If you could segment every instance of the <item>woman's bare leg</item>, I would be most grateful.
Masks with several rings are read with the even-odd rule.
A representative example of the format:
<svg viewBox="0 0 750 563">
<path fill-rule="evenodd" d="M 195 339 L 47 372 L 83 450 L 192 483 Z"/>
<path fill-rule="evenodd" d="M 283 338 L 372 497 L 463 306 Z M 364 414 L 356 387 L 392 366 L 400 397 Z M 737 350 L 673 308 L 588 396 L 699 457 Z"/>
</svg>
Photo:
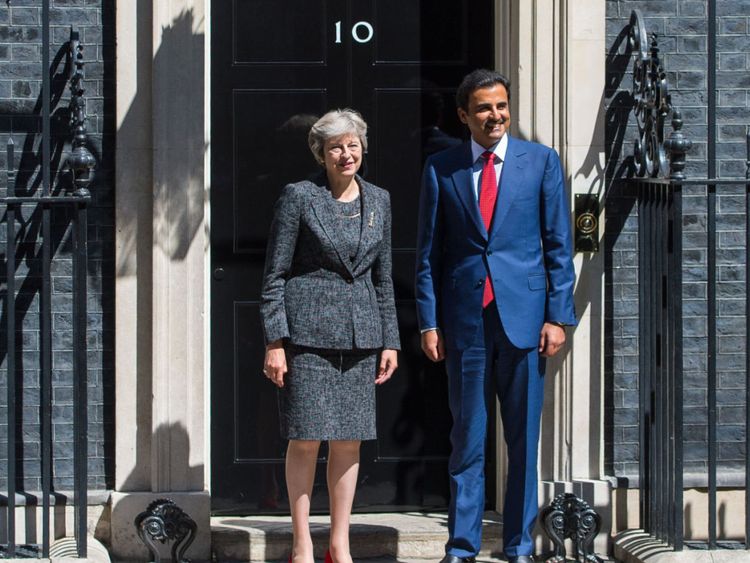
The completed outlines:
<svg viewBox="0 0 750 563">
<path fill-rule="evenodd" d="M 352 563 L 349 541 L 349 532 L 350 518 L 357 482 L 359 463 L 360 441 L 329 441 L 329 456 L 327 468 L 327 480 L 329 493 L 331 517 L 331 523 L 329 547 L 334 563 Z"/>
<path fill-rule="evenodd" d="M 310 502 L 320 441 L 304 440 L 289 440 L 286 459 L 286 480 L 292 520 L 293 538 L 292 558 L 294 563 L 313 563 L 313 547 L 309 525 Z"/>
</svg>

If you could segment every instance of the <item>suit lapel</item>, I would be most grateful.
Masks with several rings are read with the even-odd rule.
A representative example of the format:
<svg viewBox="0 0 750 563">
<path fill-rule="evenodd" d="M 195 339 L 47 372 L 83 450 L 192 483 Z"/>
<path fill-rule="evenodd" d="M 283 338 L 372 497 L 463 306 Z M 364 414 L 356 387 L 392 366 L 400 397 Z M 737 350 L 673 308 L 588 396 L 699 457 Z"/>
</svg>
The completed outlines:
<svg viewBox="0 0 750 563">
<path fill-rule="evenodd" d="M 522 171 L 526 163 L 525 150 L 516 143 L 513 138 L 509 136 L 508 141 L 508 145 L 499 183 L 499 190 L 492 221 L 490 236 L 494 236 L 508 213 L 514 198 L 521 188 L 521 181 Z"/>
<path fill-rule="evenodd" d="M 370 184 L 358 177 L 360 188 L 360 194 L 362 205 L 362 213 L 359 246 L 355 258 L 352 264 L 352 269 L 356 271 L 377 233 L 374 225 L 379 224 L 379 209 L 374 198 L 374 194 Z"/>
<path fill-rule="evenodd" d="M 332 207 L 326 199 L 331 197 L 325 183 L 324 175 L 322 179 L 316 179 L 315 184 L 315 197 L 312 198 L 311 207 L 319 223 L 335 250 L 340 261 L 349 274 L 353 276 L 352 269 L 344 252 L 340 247 L 340 243 L 337 236 L 337 229 L 336 218 L 332 211 Z"/>
<path fill-rule="evenodd" d="M 487 239 L 487 232 L 481 217 L 473 185 L 473 162 L 470 141 L 465 144 L 465 149 L 461 164 L 452 175 L 452 179 L 459 198 L 473 222 L 476 228 L 483 238 Z"/>
</svg>

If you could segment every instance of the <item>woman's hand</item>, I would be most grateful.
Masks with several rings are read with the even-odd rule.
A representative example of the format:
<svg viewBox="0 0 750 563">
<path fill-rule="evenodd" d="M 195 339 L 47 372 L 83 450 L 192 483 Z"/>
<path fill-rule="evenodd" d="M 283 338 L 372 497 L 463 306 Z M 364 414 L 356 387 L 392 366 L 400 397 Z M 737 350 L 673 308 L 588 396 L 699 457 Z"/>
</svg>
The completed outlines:
<svg viewBox="0 0 750 563">
<path fill-rule="evenodd" d="M 285 353 L 282 340 L 277 340 L 268 344 L 266 348 L 263 371 L 266 377 L 272 381 L 277 387 L 282 388 L 284 385 L 284 376 L 287 372 L 287 366 Z"/>
<path fill-rule="evenodd" d="M 377 386 L 389 380 L 398 366 L 397 355 L 397 350 L 385 349 L 381 352 L 380 363 L 377 376 L 375 382 Z"/>
</svg>

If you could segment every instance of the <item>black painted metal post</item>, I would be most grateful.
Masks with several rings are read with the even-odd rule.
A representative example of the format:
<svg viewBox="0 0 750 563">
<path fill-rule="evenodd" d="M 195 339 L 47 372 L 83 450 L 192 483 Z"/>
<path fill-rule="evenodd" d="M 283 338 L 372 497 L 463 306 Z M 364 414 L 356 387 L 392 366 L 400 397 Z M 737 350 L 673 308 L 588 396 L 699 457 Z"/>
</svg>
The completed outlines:
<svg viewBox="0 0 750 563">
<path fill-rule="evenodd" d="M 638 431 L 640 435 L 640 462 L 638 466 L 638 477 L 641 493 L 639 501 L 641 526 L 644 530 L 648 530 L 650 526 L 649 520 L 648 501 L 649 489 L 648 485 L 649 449 L 648 444 L 649 430 L 647 421 L 648 388 L 645 377 L 648 370 L 647 360 L 648 354 L 648 322 L 646 321 L 648 293 L 648 281 L 646 277 L 646 218 L 645 189 L 643 182 L 639 182 L 636 186 L 638 193 L 637 197 L 638 205 L 638 319 L 644 319 L 638 326 L 638 372 L 640 376 L 638 382 L 638 403 L 640 407 L 639 427 Z"/>
<path fill-rule="evenodd" d="M 656 184 L 652 186 L 654 194 L 654 231 L 652 257 L 653 262 L 652 279 L 654 290 L 653 311 L 655 332 L 654 339 L 655 346 L 653 387 L 654 397 L 654 421 L 655 471 L 654 520 L 656 535 L 659 539 L 664 540 L 663 482 L 665 461 L 664 457 L 663 368 L 662 356 L 663 352 L 663 283 L 662 285 L 664 260 L 663 245 L 663 237 L 664 189 L 662 184 Z"/>
<path fill-rule="evenodd" d="M 643 286 L 645 309 L 645 315 L 640 320 L 642 331 L 641 343 L 644 347 L 644 369 L 641 373 L 640 384 L 643 389 L 643 398 L 641 420 L 643 437 L 641 457 L 644 461 L 642 491 L 643 498 L 644 528 L 650 531 L 653 527 L 653 468 L 654 464 L 653 451 L 653 421 L 651 377 L 653 361 L 653 328 L 651 314 L 652 295 L 653 291 L 650 275 L 653 266 L 650 261 L 652 220 L 650 187 L 647 183 L 643 183 L 641 188 L 642 192 L 642 228 L 639 234 L 643 241 L 643 259 L 639 268 L 643 271 Z"/>
<path fill-rule="evenodd" d="M 665 419 L 667 427 L 666 440 L 666 446 L 669 462 L 667 472 L 667 478 L 664 510 L 666 517 L 669 543 L 674 544 L 674 500 L 673 496 L 675 473 L 674 438 L 676 430 L 673 424 L 673 418 L 675 396 L 674 387 L 675 359 L 673 353 L 676 336 L 673 329 L 674 325 L 674 310 L 672 305 L 674 298 L 674 294 L 672 284 L 676 257 L 674 253 L 673 242 L 673 228 L 674 186 L 671 181 L 668 187 L 668 202 L 666 212 L 666 219 L 667 227 L 665 235 L 667 245 L 666 254 L 666 268 L 665 291 L 666 295 L 665 306 L 665 330 L 666 334 L 664 356 L 667 366 L 665 381 L 665 386 L 667 390 L 667 402 L 665 410 Z"/>
<path fill-rule="evenodd" d="M 51 404 L 51 359 L 51 247 L 52 243 L 51 232 L 51 209 L 48 203 L 42 204 L 43 230 L 42 263 L 42 288 L 40 298 L 41 365 L 41 396 L 42 476 L 42 557 L 49 557 L 50 537 L 50 500 L 52 469 Z M 42 148 L 41 153 L 42 191 L 44 196 L 51 195 L 50 168 L 50 105 L 51 101 L 50 68 L 50 20 L 49 16 L 50 0 L 43 0 L 42 5 Z"/>
<path fill-rule="evenodd" d="M 708 543 L 709 549 L 715 549 L 717 536 L 716 531 L 716 517 L 717 501 L 716 494 L 717 476 L 716 463 L 717 453 L 716 394 L 717 372 L 716 343 L 716 193 L 717 187 L 715 183 L 708 183 L 707 217 L 707 295 L 708 305 L 707 330 L 708 334 L 707 349 L 707 385 L 708 417 L 708 526 Z"/>
<path fill-rule="evenodd" d="M 746 363 L 746 381 L 745 412 L 746 416 L 745 433 L 745 549 L 750 551 L 750 381 L 747 376 L 750 372 L 750 326 L 747 325 L 750 321 L 750 128 L 746 133 L 746 177 L 748 181 L 745 185 L 746 196 L 745 249 L 745 278 L 746 310 L 745 314 L 746 324 L 745 355 Z"/>
<path fill-rule="evenodd" d="M 646 479 L 648 484 L 647 504 L 648 520 L 648 530 L 653 531 L 656 526 L 655 516 L 656 512 L 656 503 L 655 474 L 657 469 L 656 456 L 655 432 L 654 428 L 655 420 L 654 384 L 655 348 L 654 310 L 655 292 L 653 274 L 655 265 L 654 246 L 654 199 L 652 185 L 645 183 L 645 210 L 644 217 L 645 223 L 644 233 L 646 248 L 646 266 L 647 302 L 646 331 L 647 345 L 646 370 L 641 379 L 646 389 L 646 410 L 643 422 L 646 426 L 648 439 L 645 445 L 648 449 L 645 453 L 648 460 Z"/>
<path fill-rule="evenodd" d="M 674 536 L 673 540 L 675 551 L 681 551 L 683 547 L 684 526 L 683 520 L 683 379 L 682 272 L 682 185 L 675 183 L 673 187 L 672 216 L 672 230 L 671 235 L 672 243 L 673 265 L 671 275 L 671 308 L 673 323 L 673 342 L 672 371 L 674 395 L 672 405 L 673 442 L 672 446 L 674 466 L 673 475 L 673 502 L 671 507 Z"/>
<path fill-rule="evenodd" d="M 659 266 L 657 239 L 657 197 L 653 185 L 649 185 L 649 226 L 648 230 L 649 250 L 649 284 L 651 288 L 649 304 L 649 323 L 651 327 L 650 344 L 651 342 L 648 378 L 650 419 L 649 423 L 650 435 L 650 458 L 651 462 L 650 479 L 650 495 L 651 527 L 658 533 L 659 517 L 658 508 L 658 473 L 659 469 L 658 446 L 658 417 L 656 395 L 658 383 L 658 375 L 656 371 L 658 350 L 658 323 L 657 316 L 659 292 L 658 280 L 656 276 Z"/>
<path fill-rule="evenodd" d="M 7 350 L 6 354 L 7 394 L 7 487 L 8 491 L 7 510 L 7 522 L 8 558 L 14 558 L 16 549 L 15 536 L 16 459 L 16 380 L 15 355 L 16 349 L 15 290 L 15 266 L 16 244 L 15 237 L 16 206 L 9 204 L 6 211 L 6 227 L 7 231 L 6 250 L 6 326 Z M 7 146 L 7 185 L 6 192 L 8 197 L 12 197 L 15 193 L 14 148 L 14 141 L 10 137 Z"/>
<path fill-rule="evenodd" d="M 42 7 L 42 141 L 41 164 L 43 179 L 43 195 L 51 195 L 50 169 L 50 149 L 51 125 L 50 121 L 51 105 L 50 60 L 50 20 L 49 16 L 50 0 L 43 0 Z"/>
<path fill-rule="evenodd" d="M 663 427 L 662 440 L 664 463 L 662 469 L 662 502 L 660 508 L 664 525 L 663 532 L 665 541 L 672 543 L 672 532 L 670 507 L 673 463 L 671 447 L 671 436 L 672 432 L 670 412 L 670 407 L 672 399 L 671 386 L 671 370 L 672 366 L 670 350 L 671 327 L 669 286 L 670 274 L 670 249 L 669 224 L 671 200 L 671 184 L 664 184 L 662 188 L 664 192 L 664 204 L 662 213 L 663 221 L 662 269 L 661 284 L 663 295 L 660 306 L 662 316 L 662 320 L 660 324 L 662 332 L 661 360 L 662 364 L 661 373 L 661 418 Z"/>
<path fill-rule="evenodd" d="M 40 420 L 41 428 L 42 498 L 42 557 L 49 557 L 50 533 L 49 527 L 52 462 L 51 411 L 51 281 L 51 208 L 49 202 L 42 202 L 42 276 L 40 297 L 41 377 Z"/>
<path fill-rule="evenodd" d="M 40 404 L 41 414 L 40 421 L 41 425 L 42 497 L 42 557 L 49 557 L 50 535 L 50 502 L 52 467 L 51 406 L 51 358 L 51 233 L 51 207 L 49 202 L 42 202 L 42 228 L 43 232 L 42 253 L 42 278 L 40 298 L 41 376 L 41 395 Z"/>
<path fill-rule="evenodd" d="M 87 414 L 88 394 L 86 343 L 87 335 L 87 309 L 86 300 L 87 278 L 87 205 L 85 200 L 73 207 L 74 221 L 73 227 L 74 239 L 73 274 L 74 278 L 73 310 L 74 369 L 74 455 L 75 509 L 76 515 L 75 532 L 79 558 L 87 558 L 87 465 L 88 457 L 87 436 L 88 418 Z"/>
<path fill-rule="evenodd" d="M 716 411 L 716 286 L 715 273 L 715 206 L 716 186 L 709 183 L 708 234 L 708 375 L 707 380 L 708 394 L 708 549 L 715 549 L 717 536 L 716 529 Z M 716 0 L 709 0 L 707 10 L 708 37 L 707 108 L 708 133 L 707 143 L 708 179 L 716 179 Z"/>
<path fill-rule="evenodd" d="M 666 386 L 667 382 L 666 373 L 667 366 L 666 357 L 667 352 L 666 343 L 667 332 L 665 328 L 667 320 L 665 306 L 666 301 L 667 251 L 667 195 L 668 187 L 664 184 L 658 184 L 659 203 L 658 212 L 658 234 L 656 255 L 658 266 L 656 281 L 658 292 L 656 311 L 658 332 L 657 337 L 657 413 L 658 419 L 657 436 L 659 467 L 657 485 L 659 490 L 658 507 L 658 515 L 661 539 L 666 541 L 668 536 L 667 519 L 668 513 L 666 504 L 668 500 L 666 496 L 667 491 L 668 469 L 669 458 L 667 446 L 668 430 L 666 414 L 666 409 L 668 397 Z"/>
<path fill-rule="evenodd" d="M 657 281 L 660 293 L 658 306 L 659 322 L 659 379 L 658 383 L 660 388 L 659 415 L 660 426 L 659 435 L 660 442 L 659 447 L 661 457 L 659 486 L 660 490 L 660 500 L 659 511 L 661 522 L 661 533 L 664 540 L 669 540 L 669 495 L 670 467 L 671 457 L 669 447 L 669 435 L 670 431 L 668 414 L 670 397 L 668 375 L 670 366 L 669 357 L 668 339 L 669 335 L 668 326 L 669 321 L 667 305 L 668 299 L 667 289 L 668 273 L 668 253 L 669 239 L 668 235 L 669 189 L 669 184 L 663 183 L 658 186 L 660 195 L 659 225 L 660 229 L 659 254 L 659 277 Z"/>
<path fill-rule="evenodd" d="M 707 163 L 708 167 L 707 174 L 708 178 L 712 179 L 716 178 L 716 61 L 716 0 L 709 0 L 707 9 L 708 23 L 708 34 L 707 57 L 708 61 L 707 76 L 707 119 L 708 123 L 707 148 Z"/>
<path fill-rule="evenodd" d="M 708 228 L 708 345 L 708 375 L 707 379 L 708 397 L 708 549 L 715 549 L 717 540 L 716 519 L 717 502 L 716 494 L 716 334 L 715 225 L 715 210 L 716 184 L 709 184 L 707 230 Z M 708 174 L 709 179 L 716 179 L 716 0 L 708 0 L 708 62 L 707 85 L 708 106 L 707 110 L 708 132 L 707 146 Z"/>
</svg>

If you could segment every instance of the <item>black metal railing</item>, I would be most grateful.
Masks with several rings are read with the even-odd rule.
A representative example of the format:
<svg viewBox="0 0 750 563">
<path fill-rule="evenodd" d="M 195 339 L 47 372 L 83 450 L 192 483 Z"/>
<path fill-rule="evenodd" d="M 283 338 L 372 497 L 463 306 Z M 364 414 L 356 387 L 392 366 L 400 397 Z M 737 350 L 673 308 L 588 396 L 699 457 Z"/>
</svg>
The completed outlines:
<svg viewBox="0 0 750 563">
<path fill-rule="evenodd" d="M 645 178 L 637 181 L 639 266 L 639 386 L 641 458 L 639 468 L 641 526 L 652 535 L 681 549 L 683 542 L 683 472 L 682 427 L 683 407 L 682 284 L 682 201 L 681 184 L 673 181 Z"/>
<path fill-rule="evenodd" d="M 88 454 L 87 437 L 88 418 L 87 335 L 87 215 L 91 197 L 88 190 L 95 161 L 88 148 L 83 80 L 83 55 L 77 32 L 72 29 L 65 59 L 68 70 L 67 83 L 70 90 L 69 114 L 72 146 L 62 174 L 53 176 L 51 146 L 53 139 L 51 124 L 50 1 L 43 0 L 41 28 L 42 42 L 42 73 L 41 116 L 31 115 L 40 122 L 41 131 L 39 169 L 41 188 L 36 194 L 29 190 L 18 193 L 14 143 L 10 135 L 7 147 L 7 184 L 5 197 L 0 198 L 0 204 L 4 206 L 7 235 L 5 252 L 6 262 L 5 313 L 7 384 L 7 487 L 5 529 L 0 531 L 6 540 L 0 543 L 0 557 L 49 557 L 52 538 L 51 504 L 57 507 L 64 496 L 54 490 L 52 418 L 53 391 L 52 370 L 52 259 L 61 247 L 59 236 L 53 237 L 52 222 L 62 220 L 65 230 L 69 228 L 72 245 L 72 306 L 71 310 L 73 347 L 73 478 L 74 532 L 79 558 L 87 557 Z M 39 418 L 41 493 L 37 495 L 25 489 L 18 477 L 18 469 L 24 462 L 21 435 L 22 382 L 26 366 L 16 360 L 23 350 L 17 339 L 21 333 L 17 300 L 22 296 L 16 280 L 19 261 L 28 258 L 28 247 L 41 247 L 32 258 L 39 261 L 38 279 L 24 289 L 39 292 L 39 363 L 40 385 Z M 41 509 L 41 532 L 31 539 L 17 540 L 16 509 L 21 501 Z M 41 221 L 40 229 L 30 229 L 24 216 Z"/>
<path fill-rule="evenodd" d="M 708 99 L 707 178 L 686 178 L 684 171 L 691 142 L 683 136 L 680 112 L 672 106 L 666 72 L 660 60 L 656 34 L 647 34 L 643 18 L 637 9 L 632 12 L 628 31 L 631 51 L 635 54 L 632 93 L 639 134 L 634 150 L 635 178 L 628 181 L 635 189 L 638 208 L 639 325 L 640 487 L 640 520 L 645 531 L 679 551 L 695 543 L 695 532 L 686 541 L 684 492 L 686 472 L 684 449 L 686 427 L 697 420 L 685 420 L 685 320 L 705 322 L 705 332 L 691 339 L 691 358 L 705 354 L 705 365 L 693 361 L 692 374 L 696 381 L 705 382 L 705 408 L 691 407 L 691 415 L 705 416 L 705 459 L 690 460 L 700 477 L 689 485 L 706 491 L 708 503 L 704 548 L 750 548 L 750 378 L 750 177 L 750 132 L 747 137 L 746 177 L 716 179 L 716 0 L 708 0 L 708 56 L 707 83 Z M 726 459 L 719 454 L 718 415 L 719 408 L 718 335 L 719 331 L 717 257 L 717 199 L 723 195 L 733 198 L 744 196 L 744 209 L 732 208 L 732 217 L 744 217 L 744 225 L 732 224 L 732 234 L 740 235 L 733 245 L 744 246 L 730 265 L 736 280 L 744 274 L 744 308 L 730 312 L 733 317 L 742 317 L 744 336 L 732 333 L 737 354 L 744 355 L 744 400 L 735 404 L 744 404 L 744 428 L 731 444 L 743 459 Z M 695 236 L 689 249 L 683 248 L 683 224 L 701 224 L 686 220 L 700 216 L 706 221 L 697 234 L 705 237 L 705 248 L 691 256 L 692 266 L 705 273 L 704 314 L 685 317 L 683 294 L 688 287 L 683 278 L 686 252 L 695 250 Z M 720 465 L 732 489 L 745 489 L 744 518 L 744 538 L 720 538 L 717 528 L 718 469 Z M 743 297 L 735 282 L 730 293 L 734 304 Z M 663 130 L 671 115 L 672 131 L 668 138 Z M 690 195 L 689 214 L 683 208 L 687 191 Z M 694 257 L 706 255 L 699 264 Z M 695 350 L 697 341 L 704 350 Z M 732 516 L 725 514 L 725 525 Z"/>
<path fill-rule="evenodd" d="M 747 241 L 750 233 L 750 136 L 748 136 L 748 178 L 671 180 L 648 178 L 634 180 L 638 205 L 640 327 L 639 331 L 641 439 L 640 486 L 641 525 L 648 533 L 680 550 L 685 546 L 683 488 L 684 461 L 683 450 L 684 424 L 696 421 L 684 421 L 683 326 L 683 191 L 690 188 L 692 200 L 703 200 L 701 205 L 693 202 L 691 213 L 705 216 L 706 321 L 705 351 L 706 419 L 706 437 L 705 482 L 693 485 L 705 489 L 708 497 L 706 544 L 709 549 L 750 547 L 750 495 L 745 495 L 744 517 L 745 523 L 744 538 L 718 538 L 717 470 L 722 465 L 718 453 L 719 442 L 717 413 L 720 405 L 718 398 L 717 333 L 719 318 L 717 306 L 717 196 L 724 194 L 735 197 L 739 189 L 744 195 L 744 260 L 732 266 L 744 274 L 744 307 L 739 312 L 744 318 L 745 381 L 744 398 L 745 415 L 744 442 L 735 444 L 744 457 L 744 490 L 750 492 L 750 454 L 747 438 L 750 434 L 750 387 L 747 376 L 750 372 L 750 247 Z M 732 484 L 735 489 L 743 488 L 740 482 Z"/>
</svg>

